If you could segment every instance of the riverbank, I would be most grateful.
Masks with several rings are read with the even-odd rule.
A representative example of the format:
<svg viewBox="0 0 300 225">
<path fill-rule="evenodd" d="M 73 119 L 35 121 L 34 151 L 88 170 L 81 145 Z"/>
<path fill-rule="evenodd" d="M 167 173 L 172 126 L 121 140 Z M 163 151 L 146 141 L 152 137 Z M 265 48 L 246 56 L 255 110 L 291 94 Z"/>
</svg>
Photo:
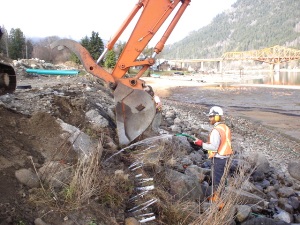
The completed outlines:
<svg viewBox="0 0 300 225">
<path fill-rule="evenodd" d="M 0 186 L 0 222 L 11 221 L 15 223 L 31 224 L 35 221 L 43 221 L 48 224 L 59 224 L 64 225 L 75 224 L 123 224 L 128 215 L 124 213 L 126 209 L 133 207 L 126 201 L 132 196 L 130 191 L 135 187 L 129 167 L 148 149 L 147 158 L 146 174 L 155 179 L 155 189 L 164 194 L 159 200 L 159 205 L 154 204 L 154 212 L 162 212 L 152 224 L 159 224 L 161 220 L 166 224 L 178 224 L 179 220 L 172 222 L 166 217 L 167 213 L 172 219 L 179 214 L 169 206 L 177 194 L 172 193 L 169 198 L 164 198 L 170 194 L 165 191 L 170 189 L 165 186 L 169 181 L 173 191 L 186 195 L 194 190 L 184 188 L 191 187 L 189 181 L 196 181 L 194 176 L 184 172 L 182 165 L 189 158 L 191 171 L 207 171 L 200 167 L 206 159 L 203 152 L 194 150 L 186 140 L 182 139 L 168 141 L 162 145 L 157 146 L 160 142 L 138 148 L 118 155 L 105 164 L 107 158 L 120 150 L 114 125 L 114 103 L 112 93 L 90 75 L 66 77 L 37 77 L 19 76 L 18 85 L 30 86 L 30 89 L 17 89 L 15 93 L 1 96 L 1 115 L 3 128 L 0 134 L 2 138 L 0 160 L 0 179 L 3 181 Z M 185 86 L 181 84 L 186 82 L 174 82 L 172 87 L 171 83 L 158 79 L 153 82 L 147 81 L 162 98 L 164 103 L 162 128 L 173 136 L 177 133 L 194 131 L 198 133 L 202 125 L 206 125 L 206 116 L 201 112 L 206 112 L 210 104 L 223 104 L 233 134 L 233 145 L 236 152 L 246 153 L 254 159 L 274 168 L 270 174 L 275 177 L 269 182 L 283 188 L 290 187 L 292 183 L 286 178 L 288 163 L 293 160 L 299 161 L 299 144 L 292 142 L 282 134 L 273 129 L 268 130 L 260 124 L 256 125 L 253 120 L 240 118 L 241 113 L 249 112 L 254 113 L 254 108 L 245 108 L 255 102 L 258 107 L 272 95 L 274 104 L 283 101 L 282 97 L 289 102 L 286 107 L 296 108 L 289 103 L 300 92 L 295 90 L 267 89 L 244 87 L 225 88 L 218 86 Z M 96 178 L 89 181 L 99 182 L 92 186 L 87 186 L 86 192 L 80 196 L 91 196 L 81 206 L 80 210 L 74 208 L 77 199 L 65 192 L 71 189 L 70 183 L 61 181 L 64 185 L 55 189 L 44 179 L 42 184 L 36 175 L 36 169 L 44 176 L 43 168 L 48 168 L 49 175 L 60 181 L 55 175 L 63 172 L 69 179 L 74 177 L 64 173 L 79 165 L 76 152 L 93 149 L 93 142 L 102 152 L 101 161 L 94 160 L 100 168 L 95 167 Z M 202 189 L 198 184 L 205 185 L 202 179 L 197 185 L 199 191 L 192 207 L 199 208 L 198 201 Z M 171 177 L 170 172 L 176 175 L 173 180 L 167 181 Z M 294 185 L 293 193 L 299 190 L 299 186 Z M 35 183 L 29 182 L 34 179 L 22 179 L 30 176 L 34 178 Z M 143 134 L 141 138 L 146 141 L 147 134 Z M 275 106 L 268 103 L 265 109 Z M 208 130 L 204 130 L 203 135 L 207 136 Z M 162 211 L 162 207 L 173 211 Z M 177 183 L 184 178 L 187 182 Z M 206 177 L 201 173 L 198 179 Z M 79 179 L 89 178 L 88 174 Z M 181 203 L 176 209 L 182 210 Z M 235 112 L 239 112 L 237 117 L 233 116 Z M 93 184 L 85 181 L 81 184 Z M 160 177 L 166 172 L 165 177 Z M 269 186 L 267 192 L 271 190 Z"/>
<path fill-rule="evenodd" d="M 276 132 L 281 133 L 300 143 L 300 121 L 297 119 L 300 115 L 300 86 L 267 85 L 244 84 L 237 82 L 239 75 L 223 77 L 216 74 L 213 81 L 210 75 L 211 82 L 199 82 L 200 76 L 188 77 L 184 76 L 153 78 L 145 78 L 146 83 L 152 86 L 158 95 L 165 99 L 208 106 L 219 105 L 223 107 L 226 113 L 233 116 L 237 116 L 247 118 L 272 129 Z"/>
</svg>

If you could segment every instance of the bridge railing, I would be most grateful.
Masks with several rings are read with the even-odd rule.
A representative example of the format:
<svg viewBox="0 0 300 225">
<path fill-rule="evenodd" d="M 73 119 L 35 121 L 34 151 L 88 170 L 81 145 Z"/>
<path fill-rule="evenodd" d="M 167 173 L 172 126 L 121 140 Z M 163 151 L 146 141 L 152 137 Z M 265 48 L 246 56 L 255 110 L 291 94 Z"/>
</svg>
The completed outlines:
<svg viewBox="0 0 300 225">
<path fill-rule="evenodd" d="M 227 52 L 222 55 L 222 59 L 225 60 L 250 60 L 261 61 L 273 64 L 290 61 L 295 60 L 300 60 L 300 50 L 289 48 L 283 47 L 278 45 L 276 46 L 259 50 L 246 51 L 242 52 Z"/>
</svg>

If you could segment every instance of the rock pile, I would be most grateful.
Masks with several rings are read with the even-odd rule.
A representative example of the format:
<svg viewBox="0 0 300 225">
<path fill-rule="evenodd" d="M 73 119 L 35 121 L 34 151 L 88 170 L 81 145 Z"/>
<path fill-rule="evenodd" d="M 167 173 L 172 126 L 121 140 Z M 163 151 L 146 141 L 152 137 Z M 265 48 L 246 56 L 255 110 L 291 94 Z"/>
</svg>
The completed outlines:
<svg viewBox="0 0 300 225">
<path fill-rule="evenodd" d="M 234 206 L 235 212 L 235 218 L 232 224 L 283 224 L 300 223 L 300 194 L 299 163 L 290 160 L 287 155 L 282 153 L 282 147 L 291 148 L 288 143 L 284 146 L 275 145 L 277 142 L 285 143 L 272 133 L 244 119 L 227 117 L 227 121 L 233 132 L 233 145 L 236 153 L 231 165 L 231 176 L 239 165 L 243 164 L 250 173 L 248 178 L 237 193 L 243 204 Z M 4 95 L 0 97 L 0 106 L 5 108 L 30 117 L 32 121 L 36 118 L 47 118 L 57 125 L 58 136 L 67 138 L 69 147 L 73 150 L 72 154 L 89 154 L 85 149 L 95 149 L 97 144 L 93 135 L 101 133 L 105 136 L 104 148 L 114 152 L 118 149 L 117 142 L 114 131 L 115 127 L 114 118 L 114 103 L 111 93 L 100 83 L 87 76 L 85 77 L 73 77 L 61 79 L 50 77 L 40 77 L 25 81 L 32 83 L 32 89 L 24 90 L 18 90 L 13 94 Z M 148 165 L 153 166 L 157 172 L 164 174 L 165 178 L 170 184 L 170 193 L 180 199 L 192 201 L 198 204 L 206 199 L 210 192 L 209 188 L 210 172 L 210 161 L 202 149 L 198 149 L 190 143 L 186 137 L 175 135 L 181 133 L 186 133 L 190 135 L 195 135 L 205 140 L 209 132 L 210 127 L 203 113 L 207 111 L 206 107 L 180 103 L 164 100 L 163 119 L 160 129 L 161 135 L 170 134 L 174 135 L 171 139 L 164 139 L 164 144 L 171 146 L 172 153 L 169 159 L 160 158 L 163 153 L 164 149 L 158 149 L 147 156 Z M 58 189 L 62 183 L 67 183 L 71 172 L 67 164 L 59 164 L 60 157 L 51 158 L 53 153 L 47 153 L 47 149 L 37 149 L 42 153 L 44 160 L 40 162 L 32 156 L 39 174 L 45 174 L 44 179 L 51 183 Z M 19 165 L 14 174 L 19 182 L 30 189 L 36 188 L 40 185 L 36 172 L 31 169 Z M 22 68 L 37 62 L 21 62 L 17 61 L 16 66 Z M 47 175 L 46 171 L 53 167 L 61 173 Z M 47 117 L 35 116 L 37 112 L 50 115 L 52 119 Z M 40 62 L 43 68 L 51 68 L 51 65 Z M 294 159 L 299 160 L 299 154 L 295 154 Z M 273 146 L 267 140 L 272 139 Z M 89 128 L 81 131 L 81 127 Z M 127 172 L 126 165 L 122 169 Z M 68 224 L 66 221 L 60 224 Z M 72 155 L 68 157 L 72 159 Z"/>
<path fill-rule="evenodd" d="M 250 122 L 243 119 L 228 117 L 229 126 L 233 129 L 233 145 L 236 153 L 232 163 L 231 171 L 234 171 L 234 167 L 241 164 L 245 165 L 245 162 L 249 162 L 248 168 L 256 168 L 250 175 L 250 179 L 242 187 L 243 192 L 240 197 L 245 204 L 243 207 L 237 206 L 237 215 L 243 214 L 243 217 L 236 216 L 236 222 L 244 224 L 259 224 L 253 215 L 257 214 L 264 215 L 266 219 L 264 224 L 277 224 L 277 221 L 283 221 L 288 224 L 293 223 L 300 223 L 299 216 L 300 190 L 299 175 L 299 154 L 295 154 L 295 158 L 291 159 L 289 154 L 283 154 L 284 149 L 290 147 L 275 148 L 261 139 L 263 134 L 261 132 L 270 133 L 262 128 L 257 129 L 257 125 L 254 125 Z M 203 197 L 202 191 L 208 187 L 203 179 L 210 174 L 210 163 L 205 156 L 204 152 L 200 150 L 196 151 L 188 147 L 188 143 L 185 143 L 187 154 L 176 163 L 176 171 L 169 171 L 168 177 L 175 188 L 173 190 L 176 196 L 183 197 L 188 193 L 189 198 L 195 200 L 200 196 Z M 183 132 L 192 135 L 196 134 L 200 138 L 205 139 L 209 131 L 209 126 L 203 112 L 207 109 L 192 105 L 188 108 L 186 104 L 182 105 L 173 102 L 165 101 L 163 128 L 173 133 L 179 133 Z M 195 180 L 199 181 L 202 186 L 202 188 L 191 182 L 195 182 Z M 181 136 L 180 141 L 181 143 L 186 141 Z M 274 138 L 274 142 L 283 143 Z M 273 136 L 265 136 L 267 140 Z M 198 109 L 191 110 L 194 106 Z M 262 218 L 258 220 L 262 222 Z M 248 193 L 251 193 L 250 198 Z M 261 205 L 262 201 L 265 204 Z M 253 222 L 246 221 L 250 220 Z"/>
</svg>

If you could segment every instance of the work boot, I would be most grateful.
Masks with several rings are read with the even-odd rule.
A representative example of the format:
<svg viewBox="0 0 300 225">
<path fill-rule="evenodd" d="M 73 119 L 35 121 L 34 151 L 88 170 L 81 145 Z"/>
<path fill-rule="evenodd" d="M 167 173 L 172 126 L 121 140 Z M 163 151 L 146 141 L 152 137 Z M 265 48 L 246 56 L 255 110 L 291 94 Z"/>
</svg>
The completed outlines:
<svg viewBox="0 0 300 225">
<path fill-rule="evenodd" d="M 211 202 L 215 202 L 219 200 L 219 195 L 216 193 L 215 192 L 212 196 L 208 197 L 208 200 Z"/>
<path fill-rule="evenodd" d="M 218 209 L 221 210 L 225 205 L 225 203 L 221 201 L 220 200 L 219 194 L 215 193 L 207 199 L 209 200 L 209 201 L 213 203 L 218 203 L 219 205 L 218 204 Z"/>
<path fill-rule="evenodd" d="M 218 206 L 219 211 L 224 208 L 225 204 L 224 202 L 220 202 Z"/>
</svg>

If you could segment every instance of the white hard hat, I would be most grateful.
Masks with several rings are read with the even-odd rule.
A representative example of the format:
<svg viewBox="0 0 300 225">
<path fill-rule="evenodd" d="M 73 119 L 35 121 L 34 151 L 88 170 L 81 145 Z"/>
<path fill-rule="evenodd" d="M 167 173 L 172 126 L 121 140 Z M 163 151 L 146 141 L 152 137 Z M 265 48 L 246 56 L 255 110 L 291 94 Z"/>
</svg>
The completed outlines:
<svg viewBox="0 0 300 225">
<path fill-rule="evenodd" d="M 215 116 L 216 115 L 223 116 L 223 112 L 222 108 L 221 108 L 217 106 L 213 106 L 210 110 L 208 114 L 206 115 L 211 116 Z"/>
</svg>

